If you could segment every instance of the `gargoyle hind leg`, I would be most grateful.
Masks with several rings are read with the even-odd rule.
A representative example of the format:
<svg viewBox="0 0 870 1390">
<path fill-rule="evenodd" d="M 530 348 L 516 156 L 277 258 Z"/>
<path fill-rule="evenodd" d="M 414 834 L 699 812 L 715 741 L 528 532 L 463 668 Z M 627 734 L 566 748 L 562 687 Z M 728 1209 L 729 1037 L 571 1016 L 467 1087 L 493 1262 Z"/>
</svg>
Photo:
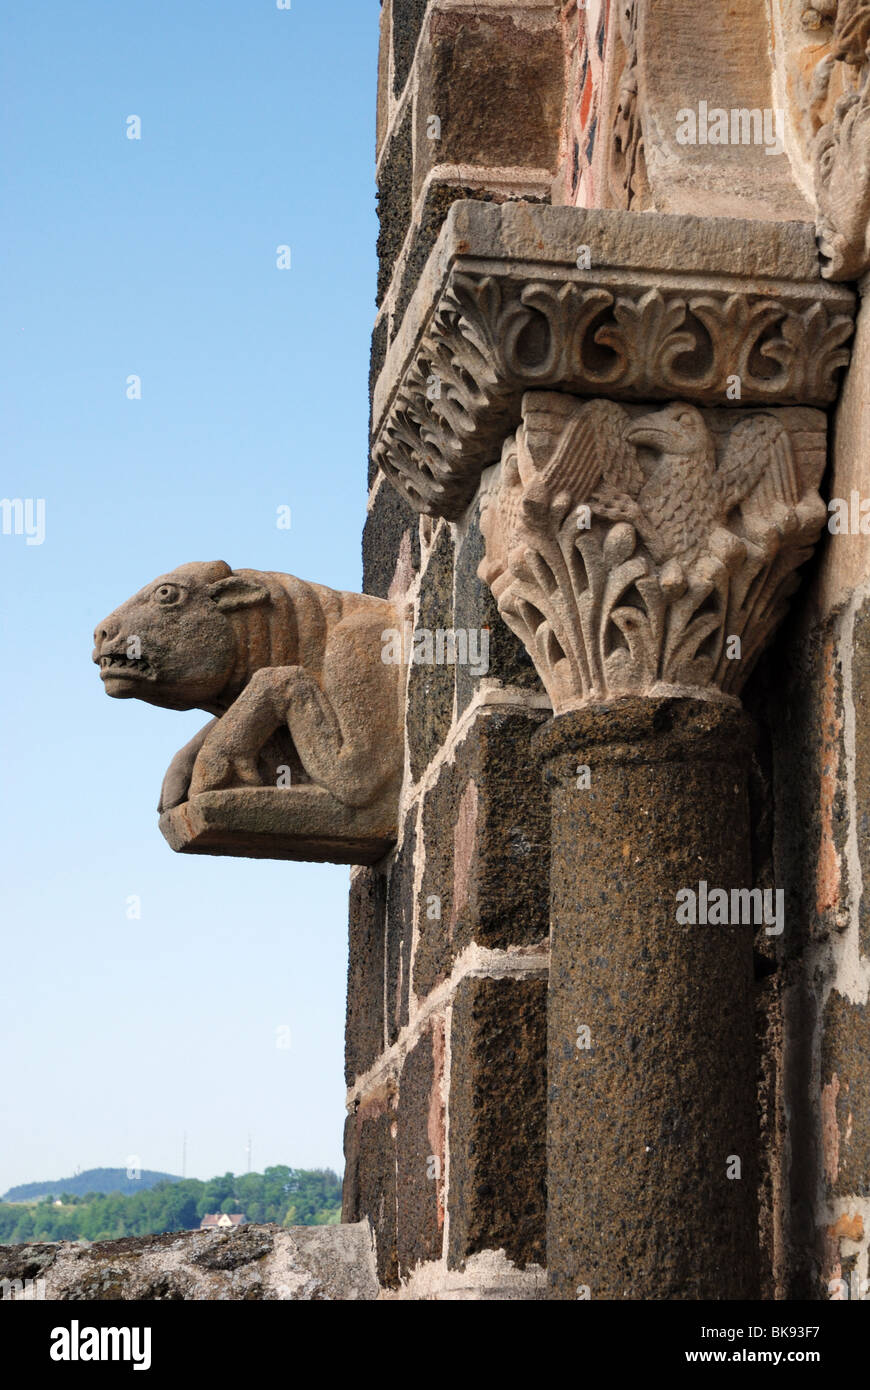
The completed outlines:
<svg viewBox="0 0 870 1390">
<path fill-rule="evenodd" d="M 378 789 L 377 758 L 369 744 L 369 722 L 373 711 L 359 708 L 355 710 L 356 727 L 353 737 L 348 737 L 341 724 L 338 713 L 317 682 L 303 668 L 299 667 L 291 670 L 285 716 L 294 743 L 308 775 L 346 806 L 363 806 L 370 803 Z"/>
<path fill-rule="evenodd" d="M 236 784 L 261 785 L 256 756 L 269 737 L 286 722 L 308 776 L 346 805 L 366 805 L 377 788 L 372 784 L 372 761 L 365 750 L 348 747 L 334 709 L 316 681 L 302 667 L 260 668 L 228 711 L 214 724 L 197 757 L 190 785 L 190 795 Z"/>
</svg>

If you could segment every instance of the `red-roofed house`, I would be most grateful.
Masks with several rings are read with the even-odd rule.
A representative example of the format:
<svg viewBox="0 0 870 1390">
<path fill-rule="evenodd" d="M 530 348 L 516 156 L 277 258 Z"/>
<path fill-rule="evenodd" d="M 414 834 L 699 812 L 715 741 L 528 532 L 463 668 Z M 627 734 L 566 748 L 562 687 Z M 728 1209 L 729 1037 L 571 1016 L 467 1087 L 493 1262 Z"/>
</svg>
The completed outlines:
<svg viewBox="0 0 870 1390">
<path fill-rule="evenodd" d="M 225 1230 L 239 1227 L 246 1223 L 246 1217 L 242 1214 L 207 1214 L 201 1219 L 200 1230 L 213 1229 L 220 1229 Z"/>
</svg>

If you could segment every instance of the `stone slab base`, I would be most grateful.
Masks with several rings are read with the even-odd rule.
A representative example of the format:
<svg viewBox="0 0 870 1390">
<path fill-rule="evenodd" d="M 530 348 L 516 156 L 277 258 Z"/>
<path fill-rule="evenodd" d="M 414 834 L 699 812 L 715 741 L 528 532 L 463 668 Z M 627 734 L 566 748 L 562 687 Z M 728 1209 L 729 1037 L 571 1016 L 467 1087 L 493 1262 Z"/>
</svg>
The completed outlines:
<svg viewBox="0 0 870 1390">
<path fill-rule="evenodd" d="M 247 788 L 205 792 L 161 815 L 160 829 L 173 850 L 182 853 L 347 864 L 371 865 L 379 861 L 395 842 L 396 832 L 382 806 L 358 809 L 341 804 L 319 787 L 302 786 L 285 788 Z"/>
</svg>

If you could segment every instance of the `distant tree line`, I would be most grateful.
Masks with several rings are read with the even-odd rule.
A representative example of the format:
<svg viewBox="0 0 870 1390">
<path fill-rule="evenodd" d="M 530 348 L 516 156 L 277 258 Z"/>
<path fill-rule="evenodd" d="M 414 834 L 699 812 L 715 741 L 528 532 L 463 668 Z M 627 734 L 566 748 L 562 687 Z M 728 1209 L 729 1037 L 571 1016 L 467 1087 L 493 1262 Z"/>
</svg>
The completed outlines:
<svg viewBox="0 0 870 1390">
<path fill-rule="evenodd" d="M 203 1216 L 210 1213 L 242 1213 L 249 1222 L 272 1222 L 286 1226 L 339 1224 L 341 1205 L 341 1182 L 330 1169 L 298 1170 L 283 1166 L 267 1167 L 263 1174 L 226 1175 L 204 1182 L 194 1179 L 159 1183 L 152 1188 L 129 1195 L 118 1193 L 61 1194 L 62 1206 L 55 1206 L 51 1196 L 31 1205 L 0 1203 L 0 1244 L 86 1239 L 92 1241 L 197 1228 Z"/>
</svg>

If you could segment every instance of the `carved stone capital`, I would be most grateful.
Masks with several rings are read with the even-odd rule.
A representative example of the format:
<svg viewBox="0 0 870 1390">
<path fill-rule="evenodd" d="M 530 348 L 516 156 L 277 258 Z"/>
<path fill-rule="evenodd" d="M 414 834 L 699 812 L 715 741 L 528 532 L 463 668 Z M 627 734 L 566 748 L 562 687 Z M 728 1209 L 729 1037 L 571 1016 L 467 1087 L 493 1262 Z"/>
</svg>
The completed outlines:
<svg viewBox="0 0 870 1390">
<path fill-rule="evenodd" d="M 486 480 L 481 523 L 486 549 L 479 573 L 492 589 L 503 619 L 526 645 L 557 714 L 626 695 L 737 697 L 799 582 L 796 570 L 810 555 L 826 520 L 826 508 L 817 490 L 825 467 L 826 417 L 817 409 L 701 410 L 683 401 L 655 409 L 532 391 L 522 400 L 522 426 L 505 444 L 501 462 Z"/>
<path fill-rule="evenodd" d="M 419 512 L 458 519 L 474 494 L 481 472 L 498 458 L 503 439 L 519 425 L 524 392 L 548 389 L 628 401 L 681 399 L 699 406 L 729 403 L 827 405 L 836 398 L 839 372 L 850 360 L 846 345 L 853 331 L 854 297 L 850 290 L 822 283 L 811 226 L 510 204 L 501 207 L 471 202 L 453 206 L 375 388 L 373 456 L 393 484 Z"/>
</svg>

